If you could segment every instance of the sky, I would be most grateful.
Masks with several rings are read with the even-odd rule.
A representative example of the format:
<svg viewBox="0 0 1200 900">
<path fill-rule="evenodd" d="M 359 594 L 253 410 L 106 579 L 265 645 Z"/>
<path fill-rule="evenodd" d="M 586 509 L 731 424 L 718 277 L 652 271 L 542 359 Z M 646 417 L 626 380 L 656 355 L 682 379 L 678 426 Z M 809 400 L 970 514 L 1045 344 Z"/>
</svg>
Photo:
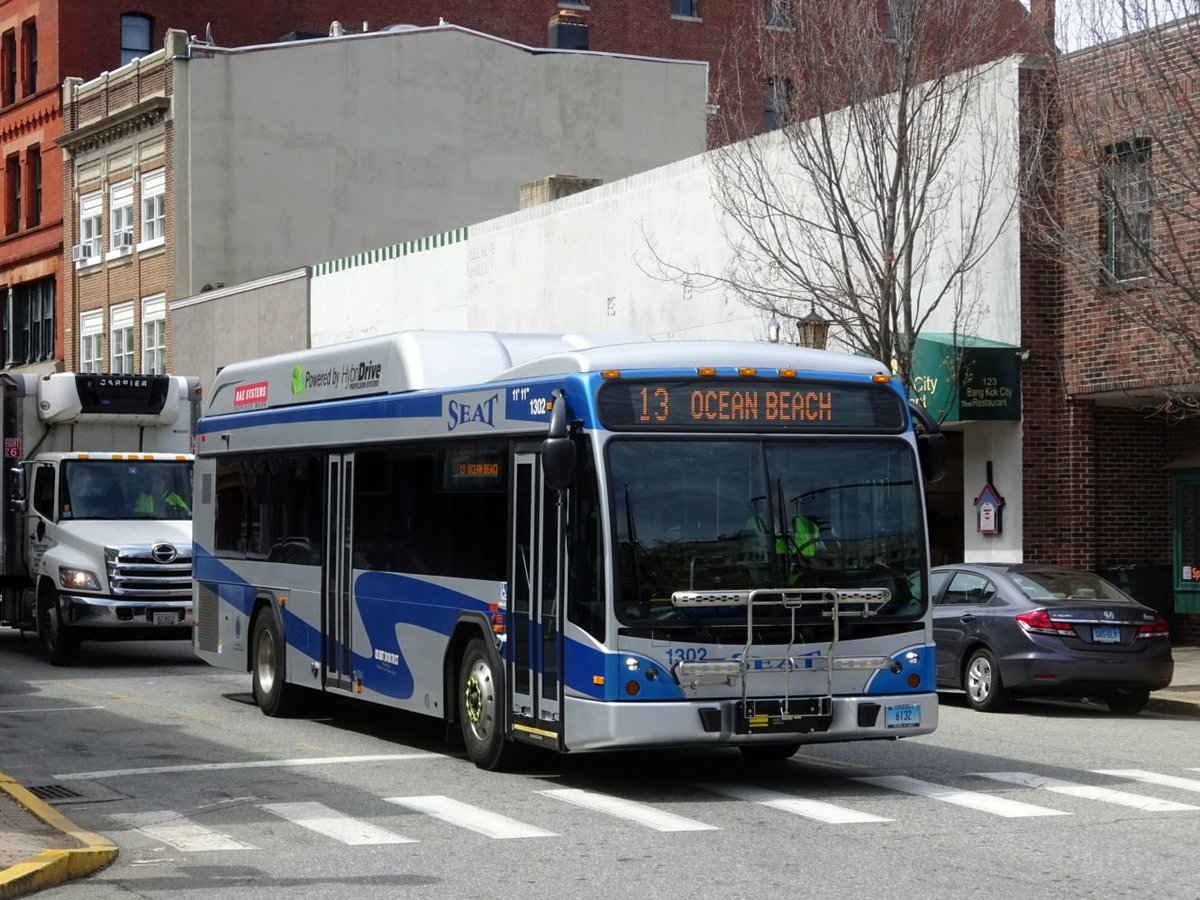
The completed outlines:
<svg viewBox="0 0 1200 900">
<path fill-rule="evenodd" d="M 1138 31 L 1150 24 L 1161 23 L 1185 16 L 1200 13 L 1200 0 L 1057 0 L 1056 9 L 1057 41 L 1061 51 L 1070 52 L 1096 43 L 1101 40 L 1114 38 L 1129 31 Z M 1022 0 L 1025 6 L 1029 8 L 1030 0 Z"/>
</svg>

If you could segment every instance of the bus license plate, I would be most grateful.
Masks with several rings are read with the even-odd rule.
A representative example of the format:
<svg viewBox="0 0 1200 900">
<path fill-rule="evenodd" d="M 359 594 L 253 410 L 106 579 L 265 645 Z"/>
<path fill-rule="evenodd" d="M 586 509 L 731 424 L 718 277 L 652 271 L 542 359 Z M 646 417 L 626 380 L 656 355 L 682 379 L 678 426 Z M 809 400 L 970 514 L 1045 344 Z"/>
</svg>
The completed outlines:
<svg viewBox="0 0 1200 900">
<path fill-rule="evenodd" d="M 905 704 L 903 705 L 889 705 L 885 707 L 885 728 L 905 728 L 920 726 L 921 708 L 919 704 Z"/>
<path fill-rule="evenodd" d="M 165 625 L 167 626 L 178 624 L 178 615 L 174 612 L 153 612 L 153 625 Z"/>
<path fill-rule="evenodd" d="M 1114 626 L 1093 626 L 1093 642 L 1098 643 L 1119 643 L 1121 638 L 1120 629 Z"/>
</svg>

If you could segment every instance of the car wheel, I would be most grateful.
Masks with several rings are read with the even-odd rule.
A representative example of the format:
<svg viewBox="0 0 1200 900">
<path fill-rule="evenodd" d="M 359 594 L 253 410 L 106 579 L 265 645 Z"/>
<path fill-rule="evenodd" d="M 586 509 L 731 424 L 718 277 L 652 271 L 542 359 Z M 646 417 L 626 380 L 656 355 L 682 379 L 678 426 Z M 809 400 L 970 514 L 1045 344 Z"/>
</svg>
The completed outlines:
<svg viewBox="0 0 1200 900">
<path fill-rule="evenodd" d="M 795 754 L 802 745 L 798 742 L 790 742 L 788 743 L 750 744 L 738 746 L 741 753 L 749 760 L 757 762 L 775 762 L 787 760 Z"/>
<path fill-rule="evenodd" d="M 287 717 L 295 714 L 299 706 L 301 688 L 286 682 L 286 645 L 281 626 L 270 608 L 263 608 L 255 620 L 251 644 L 252 689 L 254 698 L 264 714 L 273 717 Z"/>
<path fill-rule="evenodd" d="M 459 686 L 459 716 L 464 743 L 469 757 L 480 768 L 487 770 L 500 770 L 511 765 L 516 755 L 516 747 L 505 735 L 503 714 L 504 690 L 501 671 L 483 640 L 475 638 L 467 646 L 460 665 Z"/>
<path fill-rule="evenodd" d="M 46 649 L 49 661 L 53 666 L 71 666 L 77 662 L 79 653 L 80 641 L 78 633 L 62 622 L 58 602 L 58 593 L 50 589 L 45 595 L 39 611 L 39 630 Z"/>
<path fill-rule="evenodd" d="M 1149 698 L 1150 690 L 1140 689 L 1132 689 L 1113 693 L 1106 696 L 1105 701 L 1111 712 L 1118 715 L 1136 715 L 1146 708 Z"/>
<path fill-rule="evenodd" d="M 995 657 L 990 651 L 984 648 L 978 648 L 971 654 L 965 667 L 963 681 L 968 703 L 973 709 L 985 712 L 996 712 L 1008 705 L 1009 693 L 1002 683 L 999 667 Z"/>
</svg>

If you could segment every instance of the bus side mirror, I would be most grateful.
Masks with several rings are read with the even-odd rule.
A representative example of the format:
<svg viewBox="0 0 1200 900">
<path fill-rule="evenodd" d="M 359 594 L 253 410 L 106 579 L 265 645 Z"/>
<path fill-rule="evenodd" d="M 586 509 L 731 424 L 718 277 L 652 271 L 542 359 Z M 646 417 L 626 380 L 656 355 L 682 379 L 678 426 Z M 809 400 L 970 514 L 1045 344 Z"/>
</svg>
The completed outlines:
<svg viewBox="0 0 1200 900">
<path fill-rule="evenodd" d="M 542 445 L 542 465 L 546 487 L 552 490 L 563 490 L 571 484 L 574 475 L 576 448 L 569 435 L 569 413 L 565 399 L 561 390 L 555 390 L 552 395 L 552 406 L 548 434 Z"/>
<path fill-rule="evenodd" d="M 918 453 L 924 478 L 927 483 L 935 482 L 943 478 L 946 473 L 947 463 L 947 445 L 945 435 L 941 432 L 917 435 Z"/>
<path fill-rule="evenodd" d="M 910 402 L 909 407 L 914 419 L 922 428 L 917 434 L 917 451 L 925 483 L 935 482 L 943 478 L 946 472 L 948 452 L 946 439 L 937 423 L 924 407 Z"/>
</svg>

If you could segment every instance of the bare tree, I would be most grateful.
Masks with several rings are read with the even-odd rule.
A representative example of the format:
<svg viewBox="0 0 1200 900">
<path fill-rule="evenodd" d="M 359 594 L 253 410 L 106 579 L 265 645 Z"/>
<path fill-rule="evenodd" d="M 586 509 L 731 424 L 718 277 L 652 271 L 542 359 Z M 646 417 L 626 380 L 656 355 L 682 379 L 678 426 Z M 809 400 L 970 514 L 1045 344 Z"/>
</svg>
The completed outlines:
<svg viewBox="0 0 1200 900">
<path fill-rule="evenodd" d="M 1177 384 L 1195 383 L 1195 367 L 1200 361 L 1200 239 L 1200 94 L 1200 0 L 1082 0 L 1069 30 L 1076 42 L 1090 47 L 1060 59 L 1058 75 L 1061 112 L 1061 151 L 1057 165 L 1047 174 L 1057 180 L 1060 210 L 1047 220 L 1046 242 L 1062 255 L 1068 276 L 1067 304 L 1088 305 L 1091 316 L 1109 318 L 1112 326 L 1146 349 L 1145 361 L 1174 367 Z M 1196 398 L 1181 390 L 1176 396 L 1168 389 L 1163 412 L 1188 415 L 1200 412 Z"/>
<path fill-rule="evenodd" d="M 984 311 L 980 267 L 1008 225 L 1016 203 L 1017 139 L 1015 118 L 996 115 L 1007 89 L 1010 106 L 1017 82 L 993 77 L 1005 56 L 1031 43 L 1032 28 L 1025 11 L 1011 0 L 831 0 L 822 2 L 767 1 L 730 53 L 758 61 L 752 76 L 744 64 L 724 67 L 716 93 L 723 109 L 764 111 L 766 123 L 718 119 L 730 140 L 763 127 L 772 132 L 753 140 L 727 143 L 710 153 L 715 198 L 723 213 L 732 258 L 723 273 L 672 271 L 676 278 L 719 285 L 765 315 L 787 323 L 814 311 L 832 324 L 831 334 L 844 348 L 893 363 L 899 376 L 910 386 L 914 343 L 924 327 L 970 335 Z"/>
</svg>

